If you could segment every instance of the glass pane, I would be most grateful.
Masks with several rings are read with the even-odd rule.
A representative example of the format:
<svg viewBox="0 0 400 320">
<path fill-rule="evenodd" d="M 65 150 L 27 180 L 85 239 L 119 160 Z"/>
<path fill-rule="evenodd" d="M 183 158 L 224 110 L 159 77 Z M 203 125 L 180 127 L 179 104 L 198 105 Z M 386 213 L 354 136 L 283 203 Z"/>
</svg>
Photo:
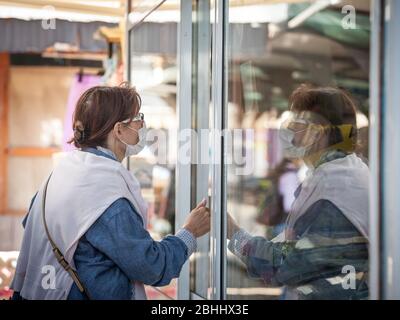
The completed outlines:
<svg viewBox="0 0 400 320">
<path fill-rule="evenodd" d="M 211 68 L 211 32 L 210 9 L 210 0 L 193 1 L 193 13 L 192 17 L 193 21 L 192 53 L 192 80 L 192 128 L 196 138 L 193 141 L 192 150 L 194 150 L 191 172 L 191 207 L 195 207 L 201 200 L 211 194 L 210 173 L 210 168 L 208 159 L 209 149 L 210 108 Z M 190 291 L 203 298 L 207 299 L 209 291 L 210 281 L 210 259 L 209 255 L 210 249 L 210 235 L 207 234 L 197 240 L 197 250 L 195 254 L 190 257 Z M 212 199 L 208 196 L 208 208 Z"/>
<path fill-rule="evenodd" d="M 130 158 L 129 167 L 141 183 L 143 196 L 149 204 L 149 210 L 148 229 L 154 239 L 160 239 L 170 233 L 175 233 L 175 182 L 177 117 L 176 113 L 177 49 L 177 43 L 178 21 L 174 21 L 174 17 L 179 16 L 179 8 L 175 7 L 175 13 L 171 19 L 159 19 L 157 13 L 172 9 L 167 4 L 163 4 L 140 24 L 136 25 L 131 32 L 131 81 L 141 95 L 142 101 L 141 111 L 144 115 L 148 130 L 147 139 L 147 146 L 136 156 Z M 174 279 L 170 285 L 160 288 L 163 294 L 176 299 L 176 282 Z M 149 289 L 148 293 L 150 298 L 163 298 L 155 295 L 156 291 Z"/>
<path fill-rule="evenodd" d="M 228 218 L 227 283 L 227 299 L 364 299 L 368 297 L 368 194 L 369 59 L 370 33 L 369 2 L 348 1 L 345 7 L 332 1 L 257 1 L 231 1 L 229 7 L 228 43 L 229 65 L 228 82 L 227 129 L 239 131 L 228 151 L 233 152 L 233 161 L 227 164 L 227 209 L 234 222 Z M 237 155 L 245 162 L 235 161 Z"/>
</svg>

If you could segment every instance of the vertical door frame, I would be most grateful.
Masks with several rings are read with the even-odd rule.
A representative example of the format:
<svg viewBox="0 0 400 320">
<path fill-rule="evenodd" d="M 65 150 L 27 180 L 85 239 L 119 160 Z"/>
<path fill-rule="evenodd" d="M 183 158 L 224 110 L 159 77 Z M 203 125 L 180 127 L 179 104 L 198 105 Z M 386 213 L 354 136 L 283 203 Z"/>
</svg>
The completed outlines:
<svg viewBox="0 0 400 320">
<path fill-rule="evenodd" d="M 400 202 L 397 191 L 400 186 L 400 174 L 398 169 L 397 160 L 400 155 L 400 144 L 397 138 L 400 136 L 400 128 L 398 124 L 400 120 L 400 112 L 397 104 L 400 99 L 400 69 L 397 58 L 400 54 L 400 44 L 397 40 L 400 29 L 400 2 L 391 0 L 371 0 L 371 6 L 372 16 L 370 89 L 371 93 L 370 126 L 370 168 L 371 172 L 370 189 L 370 299 L 374 300 L 383 299 L 400 299 L 400 276 L 397 271 L 400 266 L 400 244 L 397 240 L 400 227 L 400 217 L 398 213 Z"/>
<path fill-rule="evenodd" d="M 212 65 L 211 114 L 211 128 L 215 134 L 211 136 L 211 153 L 212 169 L 211 176 L 212 194 L 211 215 L 212 219 L 210 237 L 211 279 L 211 291 L 207 299 L 220 300 L 225 298 L 226 278 L 226 216 L 225 212 L 226 202 L 226 179 L 224 159 L 225 154 L 224 141 L 222 133 L 225 128 L 226 84 L 226 65 L 227 61 L 226 56 L 226 34 L 228 17 L 227 12 L 227 0 L 215 0 L 214 5 L 214 21 L 213 28 Z"/>
<path fill-rule="evenodd" d="M 198 203 L 204 198 L 208 199 L 208 207 L 212 201 L 209 195 L 209 177 L 211 165 L 202 161 L 207 158 L 209 150 L 209 134 L 205 135 L 203 131 L 209 132 L 210 116 L 209 118 L 210 96 L 210 74 L 211 62 L 210 58 L 211 42 L 210 0 L 193 0 L 196 4 L 193 8 L 193 53 L 192 57 L 193 61 L 193 78 L 196 82 L 192 89 L 193 95 L 193 102 L 196 107 L 192 115 L 194 128 L 197 134 L 197 142 L 193 145 L 195 149 L 192 153 L 196 162 L 192 165 L 195 169 L 195 181 L 192 181 L 192 186 L 195 186 L 194 202 Z M 201 272 L 191 272 L 195 286 L 194 291 L 190 287 L 191 295 L 191 299 L 206 299 L 209 285 L 210 269 L 208 252 L 210 251 L 209 240 L 209 234 L 207 234 L 198 239 L 199 261 L 197 259 L 195 268 Z M 208 279 L 205 281 L 201 280 Z"/>
<path fill-rule="evenodd" d="M 400 172 L 398 168 L 398 160 L 400 156 L 400 143 L 398 138 L 400 137 L 400 111 L 399 107 L 400 95 L 400 67 L 398 59 L 400 55 L 400 43 L 398 40 L 398 36 L 400 29 L 400 2 L 392 0 L 385 0 L 382 7 L 384 20 L 383 25 L 383 32 L 381 32 L 383 51 L 381 63 L 381 70 L 383 70 L 382 105 L 382 151 L 381 170 L 382 188 L 381 192 L 382 198 L 382 226 L 380 250 L 375 253 L 381 256 L 381 268 L 380 272 L 381 278 L 381 299 L 400 299 L 400 275 L 398 271 L 400 267 L 400 242 L 398 241 L 400 228 L 400 217 L 399 213 L 400 205 L 400 198 L 397 193 L 400 187 Z"/>
<path fill-rule="evenodd" d="M 131 4 L 131 0 L 127 0 L 125 5 L 124 28 L 124 42 L 123 46 L 124 54 L 125 58 L 124 77 L 126 81 L 131 82 L 131 32 L 132 24 L 130 23 L 129 16 L 132 5 Z"/>
<path fill-rule="evenodd" d="M 225 139 L 225 133 L 222 137 L 223 141 L 222 142 L 222 168 L 221 177 L 222 181 L 221 186 L 221 199 L 222 203 L 221 210 L 222 208 L 221 217 L 221 260 L 221 275 L 220 287 L 221 285 L 220 299 L 226 300 L 227 288 L 227 179 L 228 165 L 224 159 L 229 159 L 229 155 L 230 151 L 228 147 L 227 148 L 229 139 Z M 221 47 L 222 65 L 222 70 L 219 70 L 222 74 L 221 90 L 222 90 L 221 106 L 222 114 L 222 130 L 228 129 L 228 119 L 227 115 L 228 111 L 228 82 L 229 60 L 228 56 L 229 32 L 229 0 L 220 0 L 220 9 L 222 17 L 221 25 L 222 49 Z"/>
<path fill-rule="evenodd" d="M 381 295 L 381 282 L 380 284 L 382 262 L 381 241 L 382 200 L 381 193 L 382 187 L 381 160 L 382 138 L 381 122 L 382 114 L 381 110 L 382 106 L 382 66 L 383 46 L 382 42 L 383 26 L 383 19 L 382 0 L 371 0 L 370 10 L 371 14 L 370 70 L 370 118 L 369 141 L 370 179 L 370 194 L 369 201 L 370 210 L 369 219 L 370 223 L 369 231 L 370 235 L 369 256 L 369 269 L 370 299 L 375 300 L 380 299 Z"/>
<path fill-rule="evenodd" d="M 177 147 L 178 153 L 177 157 L 176 176 L 176 191 L 176 216 L 175 225 L 178 230 L 183 224 L 191 209 L 191 201 L 190 197 L 191 183 L 191 161 L 188 163 L 183 163 L 179 158 L 179 149 L 188 142 L 185 140 L 181 141 L 179 137 L 182 130 L 191 129 L 192 125 L 192 30 L 192 1 L 184 0 L 180 0 L 180 19 L 178 29 L 178 64 L 179 72 L 177 84 L 178 93 L 177 98 L 178 129 L 177 138 L 178 136 Z M 177 284 L 178 292 L 177 296 L 178 300 L 188 300 L 190 296 L 190 276 L 189 261 L 187 261 L 182 268 Z"/>
</svg>

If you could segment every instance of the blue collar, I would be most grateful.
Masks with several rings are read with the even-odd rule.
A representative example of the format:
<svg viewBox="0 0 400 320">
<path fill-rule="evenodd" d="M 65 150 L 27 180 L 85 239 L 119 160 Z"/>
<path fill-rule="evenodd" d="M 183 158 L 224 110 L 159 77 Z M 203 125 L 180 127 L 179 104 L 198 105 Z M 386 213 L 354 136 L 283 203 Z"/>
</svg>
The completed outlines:
<svg viewBox="0 0 400 320">
<path fill-rule="evenodd" d="M 322 164 L 327 162 L 332 161 L 337 159 L 346 157 L 349 154 L 341 150 L 330 150 L 322 155 L 320 159 L 315 166 L 315 169 Z M 297 188 L 294 193 L 295 198 L 297 198 L 301 191 L 302 187 L 302 182 Z"/>
<path fill-rule="evenodd" d="M 326 152 L 320 157 L 319 161 L 315 164 L 315 168 L 316 168 L 323 164 L 337 159 L 346 157 L 349 153 L 346 152 L 339 149 L 334 149 L 336 150 L 330 150 Z"/>
<path fill-rule="evenodd" d="M 82 151 L 88 152 L 96 155 L 105 157 L 112 160 L 119 161 L 116 158 L 111 155 L 106 153 L 102 151 L 92 147 L 87 147 L 89 148 L 82 148 Z"/>
</svg>

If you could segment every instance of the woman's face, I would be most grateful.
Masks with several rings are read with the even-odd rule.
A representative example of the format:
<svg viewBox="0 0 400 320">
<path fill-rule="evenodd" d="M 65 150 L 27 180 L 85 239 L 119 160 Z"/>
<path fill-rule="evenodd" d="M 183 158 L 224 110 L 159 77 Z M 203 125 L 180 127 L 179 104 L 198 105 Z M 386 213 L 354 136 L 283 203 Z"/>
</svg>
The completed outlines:
<svg viewBox="0 0 400 320">
<path fill-rule="evenodd" d="M 326 142 L 324 136 L 324 127 L 321 123 L 323 119 L 319 119 L 318 115 L 308 111 L 301 112 L 293 112 L 286 116 L 281 126 L 284 152 L 286 152 L 286 156 L 290 158 L 305 158 L 323 148 Z"/>
<path fill-rule="evenodd" d="M 288 124 L 287 128 L 293 132 L 294 133 L 293 140 L 292 142 L 294 146 L 299 147 L 301 147 L 309 145 L 313 143 L 315 141 L 310 141 L 309 132 L 309 124 L 307 124 L 299 122 L 292 122 Z"/>
<path fill-rule="evenodd" d="M 139 140 L 138 130 L 143 127 L 143 125 L 144 121 L 140 120 L 133 120 L 129 123 L 123 123 L 121 126 L 121 135 L 120 139 L 121 139 L 128 144 L 133 145 L 138 144 Z"/>
<path fill-rule="evenodd" d="M 134 119 L 125 121 L 117 122 L 114 127 L 114 130 L 110 133 L 108 138 L 107 147 L 114 152 L 120 162 L 126 155 L 127 145 L 134 146 L 140 142 L 139 134 L 139 130 L 145 125 L 144 120 L 144 115 L 140 112 Z"/>
<path fill-rule="evenodd" d="M 289 114 L 281 127 L 292 132 L 293 136 L 291 143 L 294 147 L 307 147 L 315 143 L 316 136 L 315 135 L 315 131 L 316 125 L 310 115 L 309 112 L 303 112 L 299 113 L 293 112 Z"/>
</svg>

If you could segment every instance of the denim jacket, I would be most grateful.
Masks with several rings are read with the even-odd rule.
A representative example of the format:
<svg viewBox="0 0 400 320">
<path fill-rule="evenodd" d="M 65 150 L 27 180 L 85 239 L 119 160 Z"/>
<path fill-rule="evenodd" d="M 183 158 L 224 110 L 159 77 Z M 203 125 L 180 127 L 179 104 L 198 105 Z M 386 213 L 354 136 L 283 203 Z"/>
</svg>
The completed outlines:
<svg viewBox="0 0 400 320">
<path fill-rule="evenodd" d="M 169 235 L 160 241 L 153 240 L 148 232 L 142 225 L 141 217 L 127 199 L 121 198 L 113 203 L 88 230 L 80 240 L 74 255 L 74 262 L 79 277 L 92 299 L 116 299 L 120 300 L 131 299 L 135 297 L 133 280 L 142 282 L 147 285 L 162 286 L 169 284 L 172 279 L 178 277 L 184 263 L 195 249 L 196 245 L 196 240 L 190 232 L 184 229 L 179 230 L 175 235 Z M 74 282 L 68 297 L 69 300 L 81 300 L 88 299 L 79 290 Z M 112 153 L 88 147 L 85 151 L 116 160 Z M 21 299 L 18 293 L 14 293 L 13 299 Z"/>
</svg>

